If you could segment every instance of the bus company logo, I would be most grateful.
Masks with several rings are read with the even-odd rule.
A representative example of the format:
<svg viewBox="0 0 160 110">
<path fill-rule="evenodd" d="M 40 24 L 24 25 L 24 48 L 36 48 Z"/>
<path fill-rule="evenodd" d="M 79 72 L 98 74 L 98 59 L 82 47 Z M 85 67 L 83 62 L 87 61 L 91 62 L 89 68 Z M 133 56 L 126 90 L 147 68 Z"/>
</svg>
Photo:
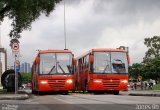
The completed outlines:
<svg viewBox="0 0 160 110">
<path fill-rule="evenodd" d="M 111 80 L 110 78 L 110 82 L 113 82 L 112 78 Z"/>
<path fill-rule="evenodd" d="M 55 82 L 60 82 L 57 80 L 55 80 Z"/>
</svg>

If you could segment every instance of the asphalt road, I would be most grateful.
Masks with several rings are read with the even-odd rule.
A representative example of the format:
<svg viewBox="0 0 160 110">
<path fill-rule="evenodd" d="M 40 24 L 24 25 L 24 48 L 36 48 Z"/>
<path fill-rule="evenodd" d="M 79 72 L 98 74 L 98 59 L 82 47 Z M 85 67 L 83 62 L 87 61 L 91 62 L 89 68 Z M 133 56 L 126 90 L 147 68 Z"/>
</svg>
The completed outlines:
<svg viewBox="0 0 160 110">
<path fill-rule="evenodd" d="M 156 97 L 136 96 L 130 96 L 126 94 L 115 95 L 107 94 L 100 95 L 86 94 L 72 94 L 68 95 L 43 95 L 39 96 L 33 95 L 32 98 L 31 98 L 27 100 L 0 100 L 1 106 L 0 104 L 0 109 L 3 110 L 160 110 L 160 97 Z"/>
</svg>

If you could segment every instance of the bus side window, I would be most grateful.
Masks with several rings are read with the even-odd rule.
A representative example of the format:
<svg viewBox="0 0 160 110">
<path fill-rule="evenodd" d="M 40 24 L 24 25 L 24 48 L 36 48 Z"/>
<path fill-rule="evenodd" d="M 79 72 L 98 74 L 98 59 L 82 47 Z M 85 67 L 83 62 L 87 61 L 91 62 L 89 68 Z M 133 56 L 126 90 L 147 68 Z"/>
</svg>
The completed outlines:
<svg viewBox="0 0 160 110">
<path fill-rule="evenodd" d="M 80 72 L 82 69 L 82 63 L 80 58 L 79 62 L 78 66 L 80 67 L 78 67 Z"/>
<path fill-rule="evenodd" d="M 86 69 L 86 64 L 87 66 L 86 62 L 87 64 L 86 59 L 86 55 L 84 58 L 84 69 Z"/>
<path fill-rule="evenodd" d="M 82 59 L 82 70 L 84 70 L 84 56 Z"/>
<path fill-rule="evenodd" d="M 94 59 L 93 54 L 90 54 L 89 57 L 89 61 L 90 71 L 93 72 L 93 61 Z"/>
<path fill-rule="evenodd" d="M 89 55 L 87 55 L 86 58 L 86 67 L 88 70 L 89 64 Z"/>
</svg>

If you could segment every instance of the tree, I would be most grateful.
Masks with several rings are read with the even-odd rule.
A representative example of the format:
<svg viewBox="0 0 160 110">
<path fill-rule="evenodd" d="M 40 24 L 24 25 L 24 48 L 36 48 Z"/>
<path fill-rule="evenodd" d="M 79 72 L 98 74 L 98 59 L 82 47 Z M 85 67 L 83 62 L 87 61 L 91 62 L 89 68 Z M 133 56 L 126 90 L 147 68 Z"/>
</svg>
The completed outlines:
<svg viewBox="0 0 160 110">
<path fill-rule="evenodd" d="M 152 59 L 146 63 L 145 62 L 144 72 L 145 76 L 149 79 L 155 79 L 156 81 L 159 80 L 160 82 L 160 56 L 157 57 L 153 59 Z"/>
<path fill-rule="evenodd" d="M 22 83 L 31 83 L 31 73 L 21 73 L 22 79 Z"/>
<path fill-rule="evenodd" d="M 62 0 L 0 0 L 0 22 L 3 21 L 4 18 L 7 17 L 12 20 L 12 24 L 11 25 L 13 28 L 10 32 L 9 36 L 13 39 L 16 38 L 20 38 L 20 33 L 24 30 L 31 29 L 31 23 L 37 19 L 38 19 L 39 16 L 44 13 L 47 17 L 54 9 L 55 5 L 61 1 Z"/>
<path fill-rule="evenodd" d="M 147 47 L 148 49 L 146 53 L 145 52 L 144 62 L 146 62 L 153 58 L 154 58 L 160 55 L 160 36 L 154 36 L 151 38 L 145 38 L 144 41 L 145 39 L 144 43 Z"/>
<path fill-rule="evenodd" d="M 135 79 L 139 78 L 138 77 L 138 76 L 142 76 L 144 79 L 143 67 L 144 69 L 144 64 L 140 63 L 134 63 L 136 64 L 131 64 L 133 65 L 129 67 L 129 77 L 131 77 Z"/>
</svg>

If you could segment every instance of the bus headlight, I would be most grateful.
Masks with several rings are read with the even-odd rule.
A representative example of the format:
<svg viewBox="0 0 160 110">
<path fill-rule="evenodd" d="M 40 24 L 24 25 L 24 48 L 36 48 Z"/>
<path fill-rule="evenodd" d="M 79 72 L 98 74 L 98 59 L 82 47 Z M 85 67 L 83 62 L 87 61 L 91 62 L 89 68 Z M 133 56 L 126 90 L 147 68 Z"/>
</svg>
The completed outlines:
<svg viewBox="0 0 160 110">
<path fill-rule="evenodd" d="M 103 81 L 100 79 L 94 79 L 93 82 L 100 83 Z"/>
<path fill-rule="evenodd" d="M 67 83 L 72 83 L 74 81 L 71 79 L 66 80 Z"/>
<path fill-rule="evenodd" d="M 39 82 L 42 84 L 47 84 L 47 81 L 45 80 L 43 80 Z"/>
<path fill-rule="evenodd" d="M 128 80 L 121 80 L 122 83 L 128 83 Z"/>
</svg>

